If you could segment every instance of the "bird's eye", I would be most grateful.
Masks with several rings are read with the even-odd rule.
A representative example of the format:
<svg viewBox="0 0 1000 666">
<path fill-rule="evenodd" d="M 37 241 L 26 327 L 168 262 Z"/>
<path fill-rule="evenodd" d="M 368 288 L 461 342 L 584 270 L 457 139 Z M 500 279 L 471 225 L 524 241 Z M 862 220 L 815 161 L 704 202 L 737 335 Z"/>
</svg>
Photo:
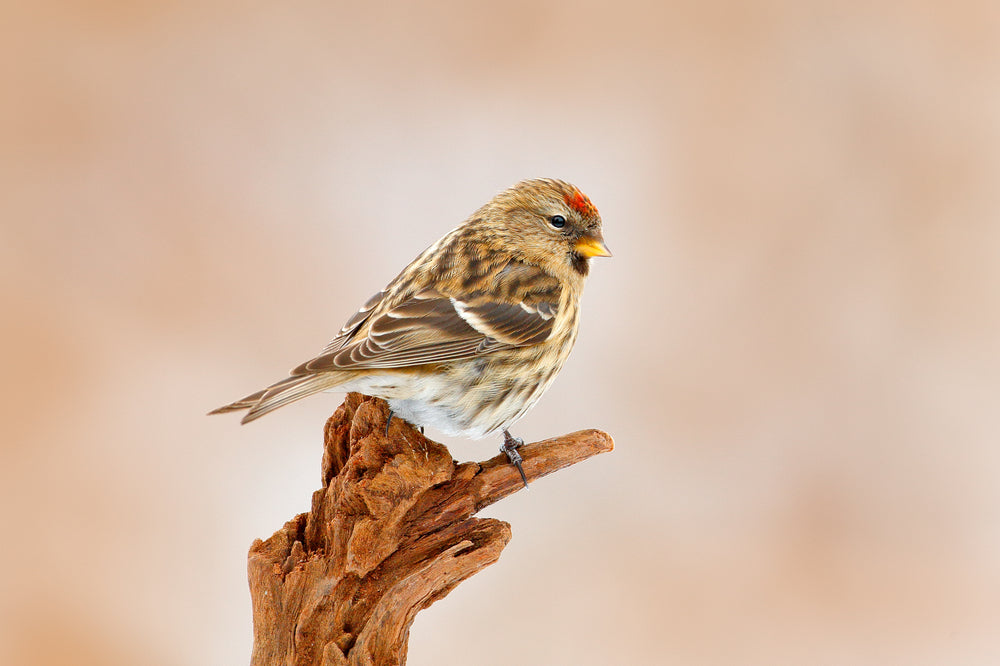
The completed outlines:
<svg viewBox="0 0 1000 666">
<path fill-rule="evenodd" d="M 550 216 L 549 221 L 552 226 L 556 228 L 563 228 L 566 223 L 566 219 L 561 215 L 555 215 L 551 217 Z"/>
</svg>

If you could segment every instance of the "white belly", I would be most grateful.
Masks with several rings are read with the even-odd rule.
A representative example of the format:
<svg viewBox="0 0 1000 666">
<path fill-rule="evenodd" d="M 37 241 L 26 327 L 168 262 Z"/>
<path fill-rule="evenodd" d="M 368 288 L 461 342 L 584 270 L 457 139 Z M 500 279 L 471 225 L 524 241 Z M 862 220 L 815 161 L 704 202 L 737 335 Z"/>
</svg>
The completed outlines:
<svg viewBox="0 0 1000 666">
<path fill-rule="evenodd" d="M 356 378 L 337 390 L 353 391 L 382 398 L 387 401 L 395 416 L 403 419 L 416 426 L 425 426 L 451 436 L 480 439 L 490 434 L 484 424 L 469 423 L 468 412 L 462 407 L 468 397 L 468 390 L 442 375 L 401 375 L 383 374 Z"/>
</svg>

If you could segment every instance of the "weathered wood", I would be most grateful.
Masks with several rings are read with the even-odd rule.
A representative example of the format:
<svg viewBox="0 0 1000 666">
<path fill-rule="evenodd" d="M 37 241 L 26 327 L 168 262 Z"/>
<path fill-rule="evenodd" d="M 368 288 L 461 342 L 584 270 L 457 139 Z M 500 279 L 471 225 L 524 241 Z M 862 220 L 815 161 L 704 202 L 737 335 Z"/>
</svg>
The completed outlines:
<svg viewBox="0 0 1000 666">
<path fill-rule="evenodd" d="M 313 493 L 311 512 L 296 516 L 266 541 L 256 540 L 250 550 L 248 567 L 254 619 L 253 666 L 404 665 L 409 628 L 417 612 L 448 594 L 458 583 L 496 561 L 511 537 L 510 525 L 499 520 L 473 518 L 478 510 L 522 488 L 520 476 L 502 453 L 482 463 L 455 463 L 446 447 L 429 439 L 403 421 L 395 418 L 386 437 L 387 405 L 384 401 L 351 393 L 326 424 L 321 488 Z M 530 481 L 614 447 L 611 437 L 601 431 L 587 430 L 520 447 L 525 473 Z"/>
</svg>

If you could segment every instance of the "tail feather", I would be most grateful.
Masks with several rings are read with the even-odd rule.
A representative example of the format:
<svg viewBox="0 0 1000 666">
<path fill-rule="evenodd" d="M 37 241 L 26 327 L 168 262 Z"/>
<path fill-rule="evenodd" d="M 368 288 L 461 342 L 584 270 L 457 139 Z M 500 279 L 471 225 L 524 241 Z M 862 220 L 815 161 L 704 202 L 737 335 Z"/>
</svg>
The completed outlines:
<svg viewBox="0 0 1000 666">
<path fill-rule="evenodd" d="M 268 389 L 264 389 L 232 403 L 218 408 L 208 412 L 208 415 L 212 415 L 244 410 L 253 407 L 263 396 Z"/>
<path fill-rule="evenodd" d="M 216 414 L 247 410 L 240 423 L 245 424 L 289 403 L 340 384 L 332 373 L 322 373 L 302 376 L 289 377 L 265 389 L 252 394 L 230 404 L 213 410 L 209 414 Z"/>
</svg>

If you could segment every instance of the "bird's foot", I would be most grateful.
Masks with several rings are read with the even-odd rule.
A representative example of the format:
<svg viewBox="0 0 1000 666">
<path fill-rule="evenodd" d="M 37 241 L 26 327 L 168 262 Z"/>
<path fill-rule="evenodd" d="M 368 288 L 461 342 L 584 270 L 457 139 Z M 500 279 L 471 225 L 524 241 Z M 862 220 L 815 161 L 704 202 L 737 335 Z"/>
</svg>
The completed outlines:
<svg viewBox="0 0 1000 666">
<path fill-rule="evenodd" d="M 525 488 L 529 487 L 522 466 L 523 459 L 516 449 L 525 444 L 521 438 L 511 436 L 507 430 L 504 430 L 504 442 L 499 449 L 507 455 L 509 462 L 516 467 L 521 477 Z"/>
<path fill-rule="evenodd" d="M 394 417 L 394 412 L 390 410 L 385 429 L 385 435 L 388 437 L 391 423 Z M 425 426 L 421 425 L 422 426 L 415 426 L 423 436 L 425 432 Z"/>
</svg>

